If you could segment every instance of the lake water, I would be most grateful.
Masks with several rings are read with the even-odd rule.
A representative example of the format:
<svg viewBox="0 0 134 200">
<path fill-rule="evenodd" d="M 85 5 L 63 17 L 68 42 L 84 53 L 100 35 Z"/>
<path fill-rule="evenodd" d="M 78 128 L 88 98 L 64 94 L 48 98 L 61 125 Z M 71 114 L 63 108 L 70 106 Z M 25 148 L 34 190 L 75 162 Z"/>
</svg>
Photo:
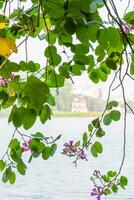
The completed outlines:
<svg viewBox="0 0 134 200">
<path fill-rule="evenodd" d="M 123 132 L 120 122 L 114 123 L 109 128 L 105 127 L 106 135 L 101 141 L 104 145 L 104 153 L 97 159 L 90 157 L 88 158 L 88 162 L 83 161 L 79 163 L 76 169 L 72 163 L 72 160 L 68 158 L 61 154 L 61 145 L 66 141 L 73 139 L 78 139 L 81 135 L 87 128 L 88 123 L 90 122 L 91 118 L 55 118 L 48 122 L 44 125 L 37 123 L 28 133 L 34 133 L 37 131 L 42 131 L 47 135 L 51 135 L 55 136 L 62 133 L 62 137 L 59 142 L 59 146 L 57 151 L 54 157 L 47 161 L 43 161 L 42 159 L 34 159 L 30 165 L 29 163 L 27 172 L 25 176 L 18 175 L 16 183 L 12 186 L 8 184 L 3 184 L 0 180 L 0 200 L 68 200 L 93 200 L 90 196 L 90 192 L 92 188 L 92 185 L 89 179 L 95 169 L 99 169 L 105 173 L 107 169 L 113 170 L 118 168 L 120 164 L 122 152 Z M 130 114 L 128 117 L 127 145 L 127 152 L 126 159 L 122 174 L 129 178 L 129 184 L 126 190 L 124 192 L 121 188 L 118 195 L 110 195 L 112 196 L 102 198 L 102 200 L 134 200 L 134 132 L 134 127 L 133 129 L 134 120 Z M 14 127 L 8 125 L 5 118 L 1 118 L 0 129 L 0 157 L 3 154 L 10 137 Z"/>
</svg>

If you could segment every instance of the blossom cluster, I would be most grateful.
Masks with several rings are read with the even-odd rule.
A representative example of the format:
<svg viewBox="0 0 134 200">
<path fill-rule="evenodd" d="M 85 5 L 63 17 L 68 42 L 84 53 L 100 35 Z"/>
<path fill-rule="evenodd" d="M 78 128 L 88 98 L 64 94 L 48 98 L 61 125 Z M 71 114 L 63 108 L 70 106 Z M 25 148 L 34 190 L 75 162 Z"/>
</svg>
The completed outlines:
<svg viewBox="0 0 134 200">
<path fill-rule="evenodd" d="M 94 188 L 92 189 L 91 196 L 96 198 L 97 200 L 101 200 L 101 197 L 104 195 L 106 195 L 106 190 L 101 186 L 97 186 L 95 183 L 95 179 L 101 179 L 101 174 L 99 170 L 95 170 L 93 173 L 93 176 L 91 180 L 93 180 L 94 184 Z"/>
<path fill-rule="evenodd" d="M 71 141 L 65 143 L 64 145 L 63 152 L 62 153 L 66 155 L 71 157 L 75 157 L 75 156 L 79 159 L 88 161 L 87 160 L 87 155 L 83 148 L 77 147 L 76 143 L 75 142 L 71 140 Z"/>
</svg>

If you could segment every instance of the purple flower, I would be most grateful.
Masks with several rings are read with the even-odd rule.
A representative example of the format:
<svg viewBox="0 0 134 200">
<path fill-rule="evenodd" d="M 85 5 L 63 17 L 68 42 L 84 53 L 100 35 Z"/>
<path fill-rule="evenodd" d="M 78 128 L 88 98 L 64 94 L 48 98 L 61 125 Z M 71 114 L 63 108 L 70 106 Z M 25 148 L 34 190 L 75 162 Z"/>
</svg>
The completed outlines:
<svg viewBox="0 0 134 200">
<path fill-rule="evenodd" d="M 74 156 L 77 152 L 78 150 L 76 146 L 75 145 L 74 141 L 69 141 L 67 144 L 67 142 L 62 146 L 66 147 L 63 149 L 63 153 L 66 154 L 71 155 L 69 156 Z"/>
<path fill-rule="evenodd" d="M 92 189 L 91 196 L 97 197 L 96 198 L 97 200 L 101 200 L 101 196 L 104 194 L 103 189 L 102 187 L 96 187 Z"/>
<path fill-rule="evenodd" d="M 99 177 L 100 175 L 100 171 L 99 170 L 95 170 L 93 173 L 93 174 L 95 177 Z"/>
<path fill-rule="evenodd" d="M 29 140 L 23 143 L 22 142 L 22 146 L 23 152 L 26 152 L 30 150 L 29 145 L 31 144 L 32 140 L 30 138 Z"/>
<path fill-rule="evenodd" d="M 88 161 L 87 160 L 87 156 L 84 150 L 82 148 L 80 151 L 80 159 Z"/>
</svg>

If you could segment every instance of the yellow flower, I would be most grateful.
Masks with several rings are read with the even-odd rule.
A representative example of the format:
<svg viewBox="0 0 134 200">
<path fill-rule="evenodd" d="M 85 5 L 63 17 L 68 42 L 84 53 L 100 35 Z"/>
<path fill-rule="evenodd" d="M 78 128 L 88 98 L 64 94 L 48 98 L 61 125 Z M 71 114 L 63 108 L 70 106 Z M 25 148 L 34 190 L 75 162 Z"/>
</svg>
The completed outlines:
<svg viewBox="0 0 134 200">
<path fill-rule="evenodd" d="M 18 52 L 16 45 L 14 41 L 8 38 L 4 37 L 0 37 L 0 55 L 7 57 L 13 52 L 16 53 Z"/>
<path fill-rule="evenodd" d="M 1 22 L 0 25 L 0 29 L 2 29 L 6 28 L 6 24 L 3 22 Z"/>
</svg>

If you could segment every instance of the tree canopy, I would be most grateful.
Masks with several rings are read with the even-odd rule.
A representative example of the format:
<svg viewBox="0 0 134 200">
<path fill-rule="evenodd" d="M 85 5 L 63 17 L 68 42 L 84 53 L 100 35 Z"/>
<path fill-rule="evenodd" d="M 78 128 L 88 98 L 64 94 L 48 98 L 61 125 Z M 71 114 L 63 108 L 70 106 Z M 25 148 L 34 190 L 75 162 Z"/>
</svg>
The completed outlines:
<svg viewBox="0 0 134 200">
<path fill-rule="evenodd" d="M 5 183 L 9 182 L 14 185 L 17 171 L 24 176 L 26 172 L 27 166 L 23 158 L 24 153 L 28 151 L 30 156 L 28 162 L 31 162 L 33 158 L 41 157 L 46 160 L 53 156 L 57 148 L 57 141 L 62 136 L 58 134 L 56 139 L 51 136 L 47 137 L 38 130 L 30 136 L 28 130 L 33 126 L 38 118 L 43 124 L 52 117 L 52 109 L 55 105 L 55 99 L 50 90 L 53 88 L 59 93 L 59 88 L 64 86 L 66 79 L 73 83 L 73 76 L 81 76 L 85 72 L 94 85 L 104 81 L 106 85 L 109 77 L 113 77 L 109 89 L 105 108 L 100 116 L 89 123 L 87 131 L 83 133 L 79 141 L 72 141 L 71 139 L 63 145 L 62 153 L 67 156 L 74 157 L 74 163 L 77 164 L 79 160 L 87 161 L 90 151 L 92 156 L 97 158 L 103 151 L 103 146 L 100 141 L 100 138 L 105 136 L 105 127 L 120 120 L 121 116 L 117 101 L 110 99 L 112 90 L 116 90 L 120 87 L 122 91 L 122 99 L 124 106 L 124 111 L 122 115 L 124 120 L 123 127 L 124 141 L 122 159 L 118 170 L 108 171 L 105 173 L 95 170 L 91 179 L 93 183 L 94 187 L 90 194 L 99 200 L 104 195 L 108 195 L 113 192 L 116 193 L 121 186 L 124 190 L 128 182 L 127 177 L 121 174 L 125 158 L 126 146 L 126 120 L 127 110 L 130 110 L 134 114 L 133 110 L 127 101 L 124 86 L 124 79 L 128 77 L 133 80 L 134 70 L 134 11 L 128 11 L 131 1 L 129 0 L 123 16 L 119 15 L 115 0 L 110 0 L 20 0 L 16 1 L 12 0 L 0 0 L 0 7 L 1 11 L 0 18 L 0 109 L 12 108 L 7 122 L 14 124 L 14 131 L 9 144 L 5 153 L 0 161 L 0 169 L 3 173 L 2 180 Z M 28 42 L 30 38 L 42 41 L 42 43 L 47 42 L 47 46 L 44 45 L 44 65 L 28 59 Z M 19 63 L 12 59 L 12 54 L 19 54 L 19 47 L 25 44 L 25 56 Z M 99 12 L 103 9 L 107 16 L 106 20 Z M 115 89 L 113 85 L 117 78 L 119 83 Z M 25 134 L 20 131 L 20 126 L 24 128 Z M 124 1 L 120 1 L 121 6 Z"/>
</svg>

